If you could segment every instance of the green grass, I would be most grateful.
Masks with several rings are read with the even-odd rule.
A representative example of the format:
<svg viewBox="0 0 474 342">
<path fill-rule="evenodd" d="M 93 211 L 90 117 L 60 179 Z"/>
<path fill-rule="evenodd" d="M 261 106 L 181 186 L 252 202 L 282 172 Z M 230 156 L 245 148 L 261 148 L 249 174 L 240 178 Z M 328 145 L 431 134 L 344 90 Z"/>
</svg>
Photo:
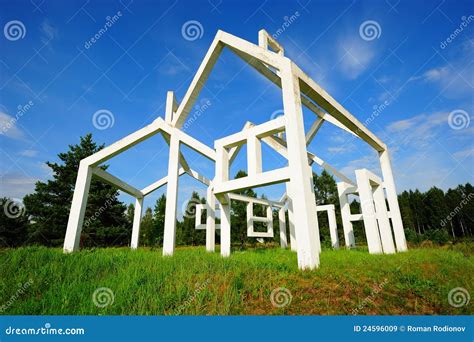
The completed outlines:
<svg viewBox="0 0 474 342">
<path fill-rule="evenodd" d="M 474 265 L 471 244 L 461 248 L 420 248 L 393 255 L 369 255 L 366 250 L 339 251 L 325 250 L 321 255 L 321 267 L 313 271 L 298 271 L 296 253 L 278 248 L 253 249 L 240 252 L 235 250 L 230 258 L 221 258 L 218 253 L 206 253 L 203 248 L 178 248 L 173 257 L 162 257 L 160 249 L 151 250 L 144 248 L 134 251 L 124 248 L 92 249 L 64 256 L 60 249 L 37 247 L 0 250 L 0 305 L 4 314 L 56 315 L 75 314 L 149 315 L 176 314 L 206 315 L 283 314 L 473 314 L 473 303 L 457 308 L 448 304 L 448 293 L 452 288 L 463 287 L 472 294 L 474 279 Z M 282 308 L 274 307 L 270 299 L 272 289 L 286 287 L 292 294 L 292 302 Z M 100 309 L 92 300 L 93 292 L 100 287 L 110 288 L 114 294 L 114 303 Z"/>
</svg>

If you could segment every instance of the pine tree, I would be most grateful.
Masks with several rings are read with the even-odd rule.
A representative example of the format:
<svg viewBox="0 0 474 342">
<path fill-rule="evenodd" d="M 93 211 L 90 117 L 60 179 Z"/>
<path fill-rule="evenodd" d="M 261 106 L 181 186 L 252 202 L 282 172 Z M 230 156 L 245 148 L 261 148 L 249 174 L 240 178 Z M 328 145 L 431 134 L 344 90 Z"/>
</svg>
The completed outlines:
<svg viewBox="0 0 474 342">
<path fill-rule="evenodd" d="M 151 208 L 147 208 L 142 218 L 140 228 L 140 245 L 145 246 L 151 246 L 153 245 L 153 241 L 154 235 L 153 237 L 154 225 L 155 225 L 153 217 L 153 213 Z"/>
<path fill-rule="evenodd" d="M 231 201 L 231 226 L 232 228 L 231 241 L 240 245 L 240 249 L 244 248 L 246 242 L 253 242 L 254 240 L 247 237 L 247 221 L 246 208 L 247 204 L 243 202 L 239 201 Z M 257 197 L 256 193 L 251 189 L 245 189 L 243 190 L 236 191 L 236 193 L 250 197 Z M 243 170 L 239 170 L 236 175 L 235 179 L 246 177 L 247 173 Z"/>
<path fill-rule="evenodd" d="M 81 137 L 79 145 L 70 145 L 67 152 L 58 154 L 59 163 L 51 162 L 45 163 L 53 170 L 53 179 L 44 182 L 38 181 L 35 186 L 35 193 L 25 196 L 24 202 L 33 222 L 30 228 L 29 241 L 50 246 L 57 246 L 62 244 L 66 230 L 67 222 L 80 160 L 89 156 L 103 148 L 103 144 L 99 146 L 92 140 L 92 135 L 88 133 L 85 137 Z M 93 178 L 91 183 L 81 239 L 81 243 L 86 246 L 126 245 L 130 240 L 131 228 L 127 226 L 125 215 L 125 206 L 118 199 L 118 191 L 111 186 Z"/>
<path fill-rule="evenodd" d="M 154 228 L 152 234 L 150 238 L 150 243 L 152 246 L 163 245 L 164 229 L 165 220 L 166 204 L 166 195 L 162 194 L 156 202 L 153 214 Z"/>
</svg>

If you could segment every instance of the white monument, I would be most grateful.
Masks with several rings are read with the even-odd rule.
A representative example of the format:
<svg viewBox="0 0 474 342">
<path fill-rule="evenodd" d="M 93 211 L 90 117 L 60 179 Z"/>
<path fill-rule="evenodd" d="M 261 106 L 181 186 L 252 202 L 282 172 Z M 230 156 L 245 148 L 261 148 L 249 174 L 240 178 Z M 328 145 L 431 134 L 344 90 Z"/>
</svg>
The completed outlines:
<svg viewBox="0 0 474 342">
<path fill-rule="evenodd" d="M 172 255 L 175 248 L 177 209 L 178 177 L 185 173 L 207 186 L 207 203 L 197 208 L 196 229 L 206 229 L 206 249 L 211 252 L 215 250 L 215 229 L 220 229 L 220 253 L 226 258 L 231 252 L 230 201 L 247 202 L 247 233 L 249 237 L 273 237 L 273 209 L 278 211 L 281 248 L 288 246 L 286 216 L 288 211 L 290 250 L 297 251 L 299 269 L 313 269 L 318 267 L 321 250 L 317 211 L 327 211 L 332 247 L 339 248 L 334 205 L 317 206 L 313 189 L 312 164 L 316 164 L 330 172 L 339 179 L 338 189 L 346 248 L 356 247 L 352 221 L 363 220 L 370 253 L 393 253 L 407 248 L 387 146 L 297 66 L 294 62 L 284 55 L 284 48 L 265 31 L 260 30 L 257 45 L 222 31 L 218 31 L 210 47 L 182 101 L 178 103 L 172 91 L 167 92 L 165 119 L 159 117 L 149 125 L 131 134 L 81 161 L 75 187 L 64 244 L 64 252 L 78 251 L 91 177 L 95 176 L 136 198 L 135 213 L 130 247 L 135 250 L 138 246 L 143 200 L 146 196 L 167 183 L 163 255 Z M 240 132 L 215 141 L 212 148 L 184 133 L 181 129 L 223 48 L 227 48 L 271 81 L 282 89 L 283 109 L 284 115 L 259 125 L 247 122 Z M 363 140 L 379 153 L 382 174 L 381 178 L 366 169 L 356 170 L 356 183 L 309 151 L 307 147 L 325 121 L 332 124 Z M 168 165 L 168 175 L 143 189 L 137 189 L 100 168 L 101 164 L 146 139 L 158 133 L 162 135 L 170 146 Z M 215 176 L 211 181 L 190 168 L 180 151 L 182 143 L 215 163 Z M 286 183 L 286 192 L 277 202 L 238 195 L 234 191 L 278 183 Z M 288 160 L 287 167 L 262 172 L 262 141 Z M 247 148 L 248 177 L 229 180 L 229 169 L 240 148 L 246 144 Z M 348 198 L 349 194 L 359 194 L 362 213 L 351 215 Z M 315 120 L 308 132 L 304 131 L 302 105 L 315 114 Z M 253 216 L 253 204 L 264 205 L 267 214 L 263 217 Z M 254 222 L 264 222 L 267 232 L 254 232 Z M 201 216 L 204 208 L 206 212 L 206 223 L 201 225 Z M 215 223 L 217 208 L 220 212 L 220 226 Z"/>
</svg>

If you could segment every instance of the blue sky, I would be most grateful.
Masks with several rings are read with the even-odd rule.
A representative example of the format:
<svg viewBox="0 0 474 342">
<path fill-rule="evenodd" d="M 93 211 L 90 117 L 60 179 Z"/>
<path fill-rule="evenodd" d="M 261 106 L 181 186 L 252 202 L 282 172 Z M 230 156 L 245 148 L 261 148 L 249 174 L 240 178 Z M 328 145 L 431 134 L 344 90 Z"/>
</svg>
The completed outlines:
<svg viewBox="0 0 474 342">
<path fill-rule="evenodd" d="M 110 144 L 164 115 L 165 92 L 172 89 L 182 99 L 218 28 L 257 44 L 257 33 L 263 27 L 285 47 L 285 53 L 390 147 L 398 191 L 417 188 L 425 191 L 433 185 L 445 189 L 473 180 L 473 87 L 474 15 L 470 1 L 263 1 L 94 1 L 0 0 L 0 23 L 4 29 L 0 39 L 0 195 L 21 198 L 33 190 L 35 181 L 49 179 L 51 172 L 44 162 L 57 160 L 56 155 L 79 141 L 79 136 L 92 132 L 96 142 Z M 199 113 L 198 118 L 187 128 L 186 132 L 212 147 L 214 139 L 239 131 L 246 121 L 264 123 L 282 110 L 281 91 L 226 49 L 216 65 L 193 111 Z M 365 167 L 379 173 L 376 154 L 363 142 L 326 122 L 308 149 L 353 178 L 355 169 Z M 166 175 L 168 148 L 161 136 L 156 136 L 108 162 L 110 172 L 137 187 L 141 188 Z M 212 178 L 214 165 L 185 147 L 184 153 L 193 168 Z M 194 180 L 182 176 L 180 183 L 180 206 L 194 188 L 204 194 L 204 188 Z M 264 169 L 269 170 L 286 163 L 273 152 L 264 148 Z M 93 121 L 94 112 L 108 110 L 114 122 L 105 129 Z M 280 184 L 260 190 L 271 198 L 278 198 L 284 190 Z M 231 173 L 246 167 L 244 151 L 237 159 Z M 310 111 L 304 111 L 305 123 L 308 128 L 316 117 Z M 146 199 L 145 205 L 150 206 L 165 189 L 161 189 Z M 184 29 L 191 20 L 197 29 L 197 35 Z M 101 35 L 100 30 L 114 17 L 113 22 Z M 122 195 L 124 201 L 132 201 L 128 195 Z M 91 43 L 96 33 L 100 38 Z"/>
</svg>

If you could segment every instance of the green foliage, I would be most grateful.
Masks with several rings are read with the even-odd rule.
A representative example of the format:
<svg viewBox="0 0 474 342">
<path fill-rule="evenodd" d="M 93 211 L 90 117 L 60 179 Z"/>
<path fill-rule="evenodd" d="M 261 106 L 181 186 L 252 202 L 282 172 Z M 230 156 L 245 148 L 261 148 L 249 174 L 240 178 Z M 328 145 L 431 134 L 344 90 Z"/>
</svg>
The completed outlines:
<svg viewBox="0 0 474 342">
<path fill-rule="evenodd" d="M 405 228 L 406 237 L 409 242 L 416 243 L 427 240 L 440 244 L 453 240 L 463 239 L 467 238 L 472 239 L 474 231 L 473 230 L 474 224 L 473 220 L 474 214 L 474 188 L 468 183 L 449 190 L 445 193 L 439 188 L 433 187 L 423 194 L 419 190 L 411 191 L 404 191 L 398 197 L 402 218 Z"/>
</svg>

